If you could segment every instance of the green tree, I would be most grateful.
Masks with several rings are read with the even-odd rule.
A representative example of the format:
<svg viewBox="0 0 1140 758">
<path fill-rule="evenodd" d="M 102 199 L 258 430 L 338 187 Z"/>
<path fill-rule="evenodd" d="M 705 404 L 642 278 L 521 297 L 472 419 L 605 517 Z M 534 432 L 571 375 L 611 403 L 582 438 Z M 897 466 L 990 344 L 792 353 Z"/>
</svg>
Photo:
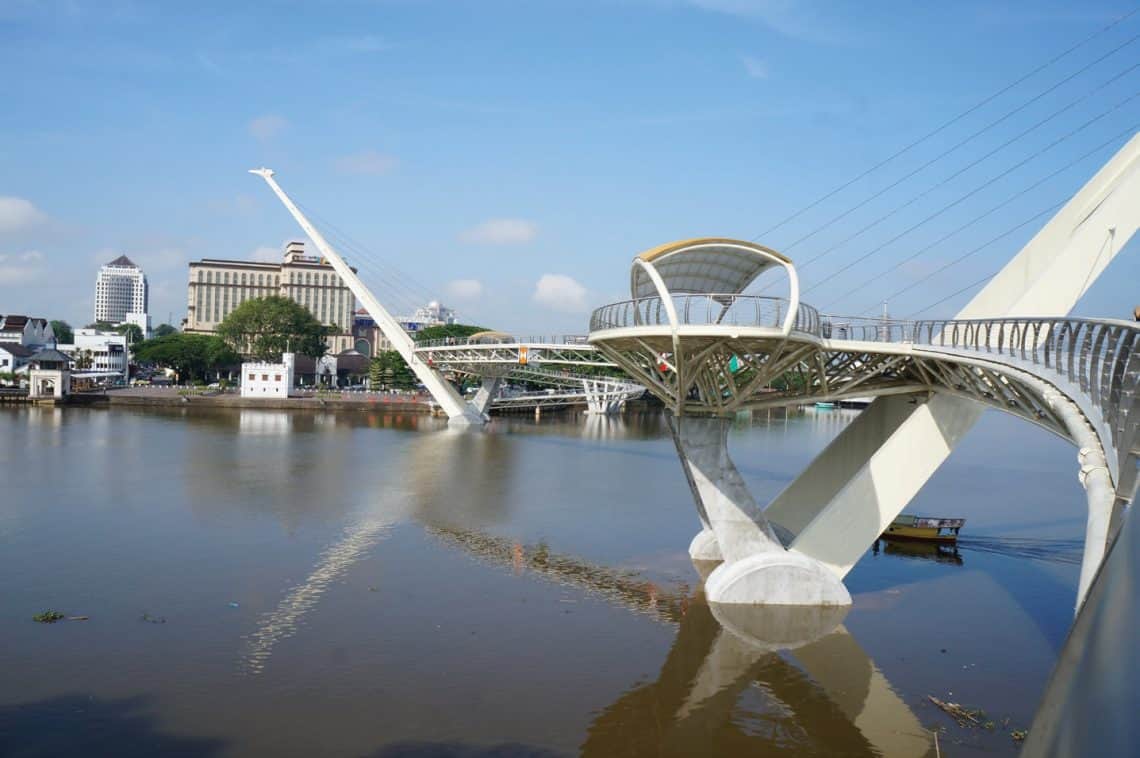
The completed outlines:
<svg viewBox="0 0 1140 758">
<path fill-rule="evenodd" d="M 443 324 L 428 327 L 414 333 L 414 339 L 418 342 L 423 342 L 447 338 L 464 339 L 478 332 L 488 331 L 485 327 L 460 324 Z"/>
<path fill-rule="evenodd" d="M 79 351 L 74 360 L 75 368 L 81 370 L 91 369 L 93 362 L 93 356 L 92 351 L 88 349 L 84 349 Z"/>
<path fill-rule="evenodd" d="M 115 326 L 109 322 L 103 321 L 97 321 L 92 323 L 87 324 L 84 328 L 89 329 L 94 329 L 99 331 L 110 332 L 115 331 Z"/>
<path fill-rule="evenodd" d="M 122 335 L 126 336 L 128 345 L 133 345 L 144 340 L 145 336 L 142 329 L 137 324 L 131 323 L 125 323 L 114 327 L 114 331 Z"/>
<path fill-rule="evenodd" d="M 70 344 L 74 342 L 74 333 L 72 328 L 68 322 L 61 320 L 52 320 L 50 324 L 58 344 Z"/>
<path fill-rule="evenodd" d="M 230 313 L 217 328 L 217 334 L 235 351 L 262 361 L 279 361 L 283 352 L 297 352 L 319 359 L 326 351 L 325 337 L 328 331 L 305 307 L 288 298 L 277 296 L 270 296 L 245 301 Z"/>
<path fill-rule="evenodd" d="M 370 363 L 370 379 L 374 388 L 385 387 L 392 387 L 406 389 L 414 387 L 417 381 L 416 376 L 398 352 L 394 350 L 380 352 Z"/>
<path fill-rule="evenodd" d="M 181 382 L 203 377 L 207 372 L 238 364 L 241 359 L 222 339 L 214 335 L 177 333 L 142 341 L 134 347 L 134 356 L 137 361 L 174 370 Z"/>
<path fill-rule="evenodd" d="M 154 337 L 165 337 L 178 332 L 174 326 L 166 323 L 158 325 L 153 331 Z"/>
</svg>

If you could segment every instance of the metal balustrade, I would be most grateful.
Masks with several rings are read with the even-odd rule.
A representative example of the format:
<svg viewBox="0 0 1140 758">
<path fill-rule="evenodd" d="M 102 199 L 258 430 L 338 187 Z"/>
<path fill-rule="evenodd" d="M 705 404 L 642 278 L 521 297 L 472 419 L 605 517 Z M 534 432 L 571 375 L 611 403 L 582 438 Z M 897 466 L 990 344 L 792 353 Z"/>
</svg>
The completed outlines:
<svg viewBox="0 0 1140 758">
<path fill-rule="evenodd" d="M 525 345 L 543 345 L 580 346 L 586 349 L 592 349 L 588 344 L 586 335 L 559 335 L 519 336 L 502 334 L 493 336 L 487 335 L 473 340 L 465 337 L 455 338 L 444 338 L 415 342 L 414 350 L 421 350 L 445 347 L 468 346 L 486 346 L 520 344 Z"/>
<path fill-rule="evenodd" d="M 782 327 L 790 305 L 787 299 L 768 296 L 714 293 L 710 294 L 674 294 L 671 299 L 680 325 L 748 326 L 778 329 Z M 600 307 L 592 313 L 590 327 L 591 331 L 642 326 L 667 326 L 671 323 L 662 297 L 653 296 L 622 301 Z M 800 303 L 793 330 L 820 337 L 820 317 L 816 308 Z"/>
<path fill-rule="evenodd" d="M 893 343 L 963 351 L 1016 360 L 1016 367 L 1036 368 L 1044 380 L 1052 371 L 1085 394 L 1102 414 L 1122 462 L 1140 449 L 1140 324 L 1126 321 L 1082 319 L 1063 317 L 1032 317 L 958 320 L 899 320 L 820 315 L 813 307 L 800 303 L 793 331 L 822 339 L 834 349 L 840 342 Z M 680 325 L 725 325 L 780 329 L 790 304 L 784 299 L 762 295 L 714 294 L 674 294 L 671 299 Z M 655 296 L 611 303 L 595 310 L 591 317 L 591 332 L 642 326 L 672 326 L 662 298 Z"/>
</svg>

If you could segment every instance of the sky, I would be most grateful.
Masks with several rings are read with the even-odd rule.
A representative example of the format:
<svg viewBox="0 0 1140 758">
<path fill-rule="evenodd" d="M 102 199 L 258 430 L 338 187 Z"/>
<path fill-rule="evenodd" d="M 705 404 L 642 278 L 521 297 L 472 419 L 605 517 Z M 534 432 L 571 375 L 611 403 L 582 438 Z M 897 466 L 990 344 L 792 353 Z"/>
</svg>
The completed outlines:
<svg viewBox="0 0 1140 758">
<path fill-rule="evenodd" d="M 892 316 L 950 316 L 1048 220 L 1048 210 L 1072 195 L 1140 126 L 1140 13 L 1100 31 L 1137 7 L 1127 2 L 843 2 L 839 0 L 344 0 L 173 3 L 117 0 L 0 0 L 0 311 L 89 323 L 98 267 L 124 253 L 148 275 L 154 324 L 186 315 L 188 261 L 207 258 L 275 260 L 285 242 L 304 235 L 262 181 L 246 170 L 267 165 L 377 294 L 397 314 L 433 298 L 457 309 L 462 321 L 529 335 L 586 333 L 590 309 L 628 296 L 629 262 L 640 251 L 674 239 L 706 235 L 753 239 L 787 253 L 798 265 L 805 301 L 833 314 L 878 311 L 884 299 Z M 1077 306 L 1082 315 L 1127 318 L 1140 299 L 1140 242 L 1134 240 Z"/>
</svg>

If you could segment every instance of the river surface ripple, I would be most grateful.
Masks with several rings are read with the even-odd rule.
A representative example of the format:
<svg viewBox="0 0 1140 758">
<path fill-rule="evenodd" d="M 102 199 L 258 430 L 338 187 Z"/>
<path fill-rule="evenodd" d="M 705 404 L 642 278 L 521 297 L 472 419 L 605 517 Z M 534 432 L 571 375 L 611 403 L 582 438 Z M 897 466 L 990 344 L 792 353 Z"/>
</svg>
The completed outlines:
<svg viewBox="0 0 1140 758">
<path fill-rule="evenodd" d="M 423 416 L 238 410 L 0 409 L 0 755 L 363 756 L 934 755 L 933 729 L 944 755 L 1015 755 L 1011 731 L 1027 727 L 1071 619 L 1085 515 L 1072 450 L 1066 443 L 1011 417 L 991 411 L 909 507 L 909 512 L 967 518 L 959 550 L 870 549 L 846 580 L 855 605 L 830 633 L 790 649 L 773 649 L 740 629 L 772 630 L 785 622 L 767 616 L 729 619 L 713 615 L 685 550 L 699 524 L 662 417 L 656 413 L 611 419 L 570 415 L 531 420 L 496 419 L 486 430 L 456 431 Z M 853 417 L 854 411 L 768 413 L 738 420 L 730 436 L 731 453 L 760 503 L 776 495 Z M 928 695 L 985 711 L 983 728 L 961 728 L 930 703 Z M 44 625 L 30 619 L 47 608 L 89 618 Z"/>
</svg>

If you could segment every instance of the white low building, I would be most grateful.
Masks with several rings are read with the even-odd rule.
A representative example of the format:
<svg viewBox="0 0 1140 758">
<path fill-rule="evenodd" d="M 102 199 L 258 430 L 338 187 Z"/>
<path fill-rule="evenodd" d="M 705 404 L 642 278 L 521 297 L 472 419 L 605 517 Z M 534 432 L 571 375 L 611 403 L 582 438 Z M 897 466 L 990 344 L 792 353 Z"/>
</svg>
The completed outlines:
<svg viewBox="0 0 1140 758">
<path fill-rule="evenodd" d="M 294 369 L 294 354 L 288 352 L 282 356 L 282 363 L 269 363 L 255 362 L 243 363 L 241 369 L 241 397 L 268 398 L 287 398 L 293 385 Z"/>
<path fill-rule="evenodd" d="M 76 375 L 91 374 L 107 375 L 116 374 L 125 381 L 129 378 L 129 356 L 126 336 L 112 332 L 105 332 L 94 329 L 76 329 L 74 333 L 74 343 L 57 345 L 57 349 L 70 357 L 73 365 L 73 371 Z"/>
</svg>

